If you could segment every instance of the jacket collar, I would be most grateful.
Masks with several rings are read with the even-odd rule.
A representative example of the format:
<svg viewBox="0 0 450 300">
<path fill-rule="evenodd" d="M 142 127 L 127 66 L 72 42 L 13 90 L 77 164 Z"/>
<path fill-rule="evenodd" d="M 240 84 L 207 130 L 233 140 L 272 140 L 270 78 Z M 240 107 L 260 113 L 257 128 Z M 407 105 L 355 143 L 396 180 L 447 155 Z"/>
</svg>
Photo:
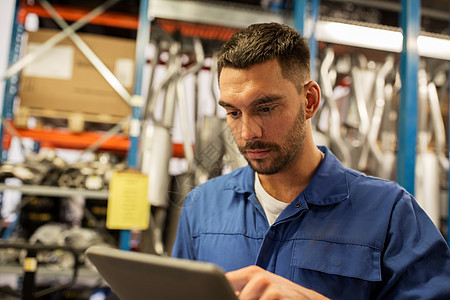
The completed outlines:
<svg viewBox="0 0 450 300">
<path fill-rule="evenodd" d="M 349 197 L 348 180 L 348 174 L 347 169 L 343 166 L 332 152 L 327 147 L 318 147 L 326 155 L 319 166 L 310 183 L 303 192 L 305 195 L 307 202 L 316 205 L 331 205 L 343 201 Z"/>
<path fill-rule="evenodd" d="M 319 166 L 310 183 L 303 192 L 304 195 L 307 202 L 314 205 L 331 205 L 343 201 L 349 197 L 348 181 L 349 179 L 347 170 L 327 147 L 321 146 L 319 148 L 325 155 L 323 160 Z M 245 193 L 254 194 L 254 172 L 249 165 L 247 166 L 236 170 L 231 173 L 231 176 L 225 185 L 225 188 L 234 190 L 239 193 Z"/>
</svg>

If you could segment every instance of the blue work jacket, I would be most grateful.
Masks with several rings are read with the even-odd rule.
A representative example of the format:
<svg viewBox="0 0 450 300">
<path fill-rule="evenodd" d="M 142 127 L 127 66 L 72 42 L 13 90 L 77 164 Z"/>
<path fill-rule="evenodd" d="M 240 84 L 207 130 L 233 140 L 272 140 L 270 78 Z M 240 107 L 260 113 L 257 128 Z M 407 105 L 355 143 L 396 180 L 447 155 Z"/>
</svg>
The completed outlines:
<svg viewBox="0 0 450 300">
<path fill-rule="evenodd" d="M 450 299 L 450 251 L 443 237 L 426 214 L 407 191 L 394 182 L 368 176 L 344 167 L 326 147 L 320 147 L 325 156 L 307 188 L 283 211 L 273 225 L 269 225 L 262 207 L 255 196 L 254 185 L 254 173 L 249 166 L 235 170 L 229 174 L 215 178 L 193 189 L 186 198 L 179 222 L 178 234 L 173 250 L 173 256 L 183 258 L 211 262 L 221 266 L 226 272 L 251 265 L 256 265 L 333 299 Z"/>
</svg>

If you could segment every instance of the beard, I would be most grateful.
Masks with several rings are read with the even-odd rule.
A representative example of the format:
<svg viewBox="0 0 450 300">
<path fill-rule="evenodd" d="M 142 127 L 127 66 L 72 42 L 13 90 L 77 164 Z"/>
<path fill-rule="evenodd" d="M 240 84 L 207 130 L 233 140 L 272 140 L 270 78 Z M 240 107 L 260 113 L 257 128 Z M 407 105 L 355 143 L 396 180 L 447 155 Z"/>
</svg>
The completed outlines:
<svg viewBox="0 0 450 300">
<path fill-rule="evenodd" d="M 254 171 L 263 175 L 270 175 L 275 174 L 281 171 L 301 154 L 303 146 L 303 142 L 306 134 L 306 122 L 302 106 L 299 111 L 292 127 L 285 136 L 284 140 L 281 144 L 258 141 L 249 141 L 244 146 L 240 146 L 239 150 Z M 248 150 L 254 150 L 257 149 L 266 149 L 271 151 L 271 158 L 255 159 L 249 159 L 246 152 Z"/>
</svg>

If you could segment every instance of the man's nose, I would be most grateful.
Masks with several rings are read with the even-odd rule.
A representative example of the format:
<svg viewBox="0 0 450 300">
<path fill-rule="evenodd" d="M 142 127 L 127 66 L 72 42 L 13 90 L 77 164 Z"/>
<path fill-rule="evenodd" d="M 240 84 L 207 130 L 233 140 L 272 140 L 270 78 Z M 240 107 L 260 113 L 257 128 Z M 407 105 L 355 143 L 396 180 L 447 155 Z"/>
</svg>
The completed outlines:
<svg viewBox="0 0 450 300">
<path fill-rule="evenodd" d="M 261 138 L 262 134 L 262 127 L 261 120 L 258 119 L 253 117 L 246 116 L 242 116 L 241 120 L 241 124 L 240 128 L 241 132 L 241 137 L 244 141 L 248 141 L 253 140 L 259 138 Z"/>
</svg>

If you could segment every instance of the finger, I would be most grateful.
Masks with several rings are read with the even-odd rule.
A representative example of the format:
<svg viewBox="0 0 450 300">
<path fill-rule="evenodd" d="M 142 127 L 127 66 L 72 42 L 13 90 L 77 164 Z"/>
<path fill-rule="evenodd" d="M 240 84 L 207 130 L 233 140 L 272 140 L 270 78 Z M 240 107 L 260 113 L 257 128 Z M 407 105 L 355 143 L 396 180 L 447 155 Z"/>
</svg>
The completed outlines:
<svg viewBox="0 0 450 300">
<path fill-rule="evenodd" d="M 260 274 L 256 274 L 258 275 L 253 276 L 242 289 L 240 293 L 239 298 L 241 300 L 260 299 L 262 296 L 266 294 L 270 286 L 270 280 L 266 277 Z M 276 298 L 271 298 L 274 299 Z"/>
<path fill-rule="evenodd" d="M 238 270 L 232 271 L 225 273 L 226 277 L 233 287 L 235 291 L 241 291 L 243 288 L 248 282 L 251 279 L 255 272 L 255 266 L 249 266 L 251 267 L 246 267 Z"/>
<path fill-rule="evenodd" d="M 248 274 L 241 269 L 240 270 L 232 271 L 225 274 L 226 277 L 231 284 L 233 288 L 235 291 L 240 292 L 245 285 L 246 285 L 249 280 L 249 278 Z"/>
</svg>

